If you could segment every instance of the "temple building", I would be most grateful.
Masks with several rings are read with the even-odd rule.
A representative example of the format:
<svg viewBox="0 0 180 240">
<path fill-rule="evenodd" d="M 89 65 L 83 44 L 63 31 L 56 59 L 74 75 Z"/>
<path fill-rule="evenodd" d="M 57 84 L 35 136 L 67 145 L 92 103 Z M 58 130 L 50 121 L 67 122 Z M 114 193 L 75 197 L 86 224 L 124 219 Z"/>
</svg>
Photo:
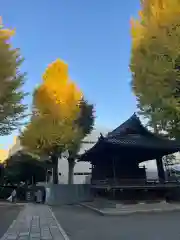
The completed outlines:
<svg viewBox="0 0 180 240">
<path fill-rule="evenodd" d="M 145 161 L 156 159 L 159 181 L 162 183 L 166 181 L 162 158 L 163 156 L 177 152 L 180 150 L 180 143 L 174 140 L 166 139 L 147 130 L 141 123 L 138 117 L 134 114 L 128 120 L 111 132 L 105 137 L 101 135 L 98 141 L 94 146 L 81 156 L 80 161 L 90 162 L 92 165 L 92 183 L 100 181 L 105 181 L 110 184 L 114 183 L 119 184 L 127 180 L 132 182 L 141 181 L 146 181 L 146 173 L 145 168 L 139 167 L 139 164 Z"/>
</svg>

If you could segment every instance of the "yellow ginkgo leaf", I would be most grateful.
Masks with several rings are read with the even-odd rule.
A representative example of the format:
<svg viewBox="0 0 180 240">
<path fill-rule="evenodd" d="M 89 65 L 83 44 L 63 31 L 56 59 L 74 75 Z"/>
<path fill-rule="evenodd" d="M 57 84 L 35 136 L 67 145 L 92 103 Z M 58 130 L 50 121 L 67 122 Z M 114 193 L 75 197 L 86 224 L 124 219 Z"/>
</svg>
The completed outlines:
<svg viewBox="0 0 180 240">
<path fill-rule="evenodd" d="M 59 78 L 59 81 L 63 82 L 67 82 L 68 78 L 68 65 L 61 60 L 59 59 L 57 59 L 57 60 L 49 65 L 45 72 L 43 76 L 43 79 L 45 83 L 50 84 L 51 81 L 53 81 L 53 79 L 56 79 L 57 82 Z"/>
</svg>

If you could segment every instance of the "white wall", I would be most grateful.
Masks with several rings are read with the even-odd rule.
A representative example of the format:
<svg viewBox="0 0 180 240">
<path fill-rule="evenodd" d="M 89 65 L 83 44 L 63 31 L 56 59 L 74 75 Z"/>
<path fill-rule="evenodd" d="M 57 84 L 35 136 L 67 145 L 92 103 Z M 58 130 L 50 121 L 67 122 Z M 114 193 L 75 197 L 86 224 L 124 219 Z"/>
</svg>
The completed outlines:
<svg viewBox="0 0 180 240">
<path fill-rule="evenodd" d="M 62 174 L 60 176 L 59 174 L 58 180 L 59 178 L 59 183 L 62 184 L 67 184 L 68 182 L 68 162 L 66 158 L 59 158 L 58 165 L 58 172 Z"/>
<path fill-rule="evenodd" d="M 87 162 L 77 162 L 74 168 L 74 184 L 79 184 L 86 183 L 87 180 L 89 180 L 89 175 L 76 175 L 76 173 L 91 173 L 91 164 Z M 95 142 L 93 143 L 82 143 L 82 145 L 79 154 L 82 154 L 94 145 L 101 133 L 104 135 L 105 135 L 111 130 L 104 128 L 96 128 L 98 129 L 94 129 L 91 134 L 86 137 L 83 141 Z M 61 175 L 59 177 L 59 183 L 63 184 L 67 184 L 68 182 L 68 162 L 66 158 L 62 157 L 63 158 L 59 159 L 58 168 L 59 173 L 61 173 Z"/>
<path fill-rule="evenodd" d="M 91 165 L 90 163 L 82 162 L 78 162 L 75 164 L 74 171 L 74 184 L 80 184 L 85 183 L 87 175 L 76 175 L 76 173 L 91 173 Z M 66 158 L 60 158 L 58 164 L 58 172 L 62 174 L 58 177 L 60 185 L 61 184 L 67 184 L 68 182 L 68 162 Z"/>
<path fill-rule="evenodd" d="M 86 176 L 90 176 L 88 175 L 75 175 L 77 173 L 91 173 L 91 164 L 88 162 L 80 162 L 76 163 L 74 170 L 74 185 L 75 184 L 81 184 L 86 183 Z"/>
</svg>

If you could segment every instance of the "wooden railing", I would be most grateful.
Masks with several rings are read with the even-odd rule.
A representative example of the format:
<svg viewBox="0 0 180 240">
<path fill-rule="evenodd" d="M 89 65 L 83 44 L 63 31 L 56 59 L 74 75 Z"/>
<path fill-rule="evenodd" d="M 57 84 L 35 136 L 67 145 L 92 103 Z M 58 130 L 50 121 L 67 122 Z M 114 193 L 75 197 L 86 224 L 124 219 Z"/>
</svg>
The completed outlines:
<svg viewBox="0 0 180 240">
<path fill-rule="evenodd" d="M 142 185 L 146 184 L 146 179 L 106 179 L 102 180 L 92 180 L 91 184 L 92 183 L 94 185 Z"/>
<path fill-rule="evenodd" d="M 157 180 L 149 180 L 149 181 L 145 179 L 106 179 L 102 180 L 92 180 L 91 183 L 92 185 L 107 186 L 105 185 L 116 186 L 124 186 L 128 185 L 135 186 L 152 185 L 156 185 L 161 183 L 162 184 L 162 182 L 161 181 Z M 175 181 L 167 181 L 163 182 L 164 184 L 168 184 L 172 183 L 170 184 L 176 183 L 176 184 L 179 182 Z"/>
</svg>

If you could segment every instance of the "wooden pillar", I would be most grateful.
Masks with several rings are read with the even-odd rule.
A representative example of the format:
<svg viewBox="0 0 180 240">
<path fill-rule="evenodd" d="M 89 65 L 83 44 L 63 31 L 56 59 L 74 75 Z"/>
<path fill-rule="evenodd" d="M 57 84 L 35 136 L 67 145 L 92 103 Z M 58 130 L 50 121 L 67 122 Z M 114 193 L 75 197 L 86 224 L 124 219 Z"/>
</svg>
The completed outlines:
<svg viewBox="0 0 180 240">
<path fill-rule="evenodd" d="M 159 180 L 162 184 L 163 183 L 165 182 L 165 173 L 163 165 L 163 162 L 161 157 L 160 157 L 156 159 L 157 168 Z"/>
</svg>

